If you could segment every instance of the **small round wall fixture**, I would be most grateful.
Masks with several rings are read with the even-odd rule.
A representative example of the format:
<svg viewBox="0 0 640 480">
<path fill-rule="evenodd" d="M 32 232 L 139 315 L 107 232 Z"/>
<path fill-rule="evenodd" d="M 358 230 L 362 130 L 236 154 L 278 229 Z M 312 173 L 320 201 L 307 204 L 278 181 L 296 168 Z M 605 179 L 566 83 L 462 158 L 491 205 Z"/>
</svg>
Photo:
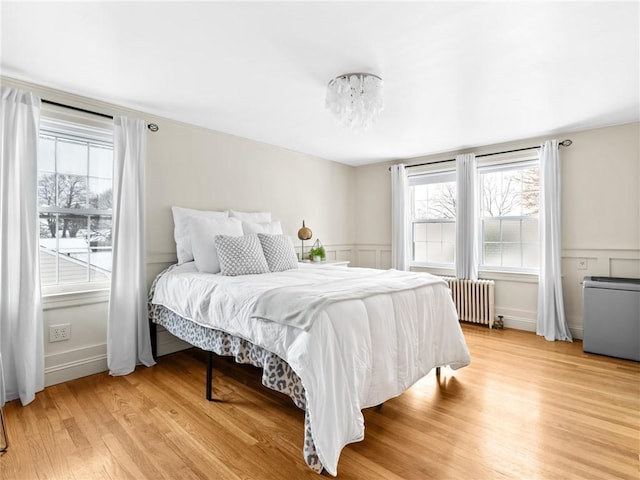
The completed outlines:
<svg viewBox="0 0 640 480">
<path fill-rule="evenodd" d="M 159 130 L 159 126 L 157 124 L 153 123 L 149 123 L 147 126 L 147 127 L 150 131 L 155 133 L 156 132 Z"/>
</svg>

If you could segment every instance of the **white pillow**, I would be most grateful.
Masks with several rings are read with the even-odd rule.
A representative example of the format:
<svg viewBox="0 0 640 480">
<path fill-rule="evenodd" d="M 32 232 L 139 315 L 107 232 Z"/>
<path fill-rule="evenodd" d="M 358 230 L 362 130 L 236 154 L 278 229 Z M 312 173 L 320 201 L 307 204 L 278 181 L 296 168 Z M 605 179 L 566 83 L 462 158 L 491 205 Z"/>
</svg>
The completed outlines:
<svg viewBox="0 0 640 480">
<path fill-rule="evenodd" d="M 176 251 L 179 264 L 194 260 L 192 250 L 189 229 L 189 218 L 193 217 L 202 218 L 228 218 L 228 211 L 208 211 L 198 210 L 173 206 L 172 208 L 174 223 L 174 237 L 176 244 Z"/>
<path fill-rule="evenodd" d="M 298 268 L 298 264 L 297 255 L 290 237 L 285 235 L 274 235 L 258 233 L 258 235 L 270 272 L 279 272 L 288 270 Z"/>
<path fill-rule="evenodd" d="M 219 235 L 215 237 L 215 244 L 219 257 L 221 269 L 221 274 L 227 276 L 233 276 L 269 273 L 269 267 L 265 258 L 260 241 L 257 235 L 251 234 L 252 235 L 236 236 Z"/>
<path fill-rule="evenodd" d="M 200 272 L 211 273 L 217 273 L 221 271 L 219 258 L 215 244 L 215 237 L 220 235 L 239 236 L 243 236 L 242 223 L 239 219 L 231 218 L 212 218 L 190 217 L 189 222 L 191 238 L 191 243 L 196 267 Z"/>
<path fill-rule="evenodd" d="M 244 234 L 270 234 L 274 235 L 283 233 L 282 230 L 281 224 L 279 220 L 273 220 L 275 221 L 260 223 L 242 221 L 242 226 Z"/>
<path fill-rule="evenodd" d="M 271 212 L 242 212 L 231 210 L 229 212 L 229 216 L 241 219 L 240 220 L 257 223 L 263 223 L 270 222 L 272 219 Z"/>
</svg>

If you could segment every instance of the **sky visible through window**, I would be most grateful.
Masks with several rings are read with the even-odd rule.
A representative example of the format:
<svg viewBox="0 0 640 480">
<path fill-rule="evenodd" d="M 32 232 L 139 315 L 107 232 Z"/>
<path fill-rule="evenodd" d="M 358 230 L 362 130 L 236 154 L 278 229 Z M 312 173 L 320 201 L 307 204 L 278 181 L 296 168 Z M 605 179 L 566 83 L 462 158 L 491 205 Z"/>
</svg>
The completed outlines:
<svg viewBox="0 0 640 480">
<path fill-rule="evenodd" d="M 85 139 L 69 138 L 62 135 L 44 133 L 40 134 L 38 154 L 38 200 L 40 224 L 40 248 L 42 285 L 91 282 L 107 280 L 110 276 L 112 253 L 111 235 L 112 223 L 111 211 L 112 205 L 112 176 L 113 154 L 112 146 Z"/>
</svg>

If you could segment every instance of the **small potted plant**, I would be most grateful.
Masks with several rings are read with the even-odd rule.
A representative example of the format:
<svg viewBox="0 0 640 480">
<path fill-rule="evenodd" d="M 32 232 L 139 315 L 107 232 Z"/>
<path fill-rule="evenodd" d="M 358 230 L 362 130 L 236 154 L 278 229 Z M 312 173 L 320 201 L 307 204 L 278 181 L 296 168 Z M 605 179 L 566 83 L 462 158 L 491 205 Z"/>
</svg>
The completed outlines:
<svg viewBox="0 0 640 480">
<path fill-rule="evenodd" d="M 326 253 L 324 248 L 318 238 L 313 246 L 309 251 L 309 258 L 314 262 L 323 262 L 326 258 Z"/>
</svg>

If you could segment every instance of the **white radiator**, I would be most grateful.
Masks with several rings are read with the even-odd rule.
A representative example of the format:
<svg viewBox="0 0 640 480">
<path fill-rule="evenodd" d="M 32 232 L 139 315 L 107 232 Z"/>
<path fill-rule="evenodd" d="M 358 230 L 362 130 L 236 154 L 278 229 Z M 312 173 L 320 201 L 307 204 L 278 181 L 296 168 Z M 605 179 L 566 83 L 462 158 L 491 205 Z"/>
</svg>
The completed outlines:
<svg viewBox="0 0 640 480">
<path fill-rule="evenodd" d="M 458 313 L 459 320 L 474 323 L 488 325 L 490 329 L 494 322 L 494 294 L 495 282 L 492 280 L 468 280 L 458 279 L 454 277 L 441 277 L 448 283 L 451 290 L 452 297 Z"/>
</svg>

